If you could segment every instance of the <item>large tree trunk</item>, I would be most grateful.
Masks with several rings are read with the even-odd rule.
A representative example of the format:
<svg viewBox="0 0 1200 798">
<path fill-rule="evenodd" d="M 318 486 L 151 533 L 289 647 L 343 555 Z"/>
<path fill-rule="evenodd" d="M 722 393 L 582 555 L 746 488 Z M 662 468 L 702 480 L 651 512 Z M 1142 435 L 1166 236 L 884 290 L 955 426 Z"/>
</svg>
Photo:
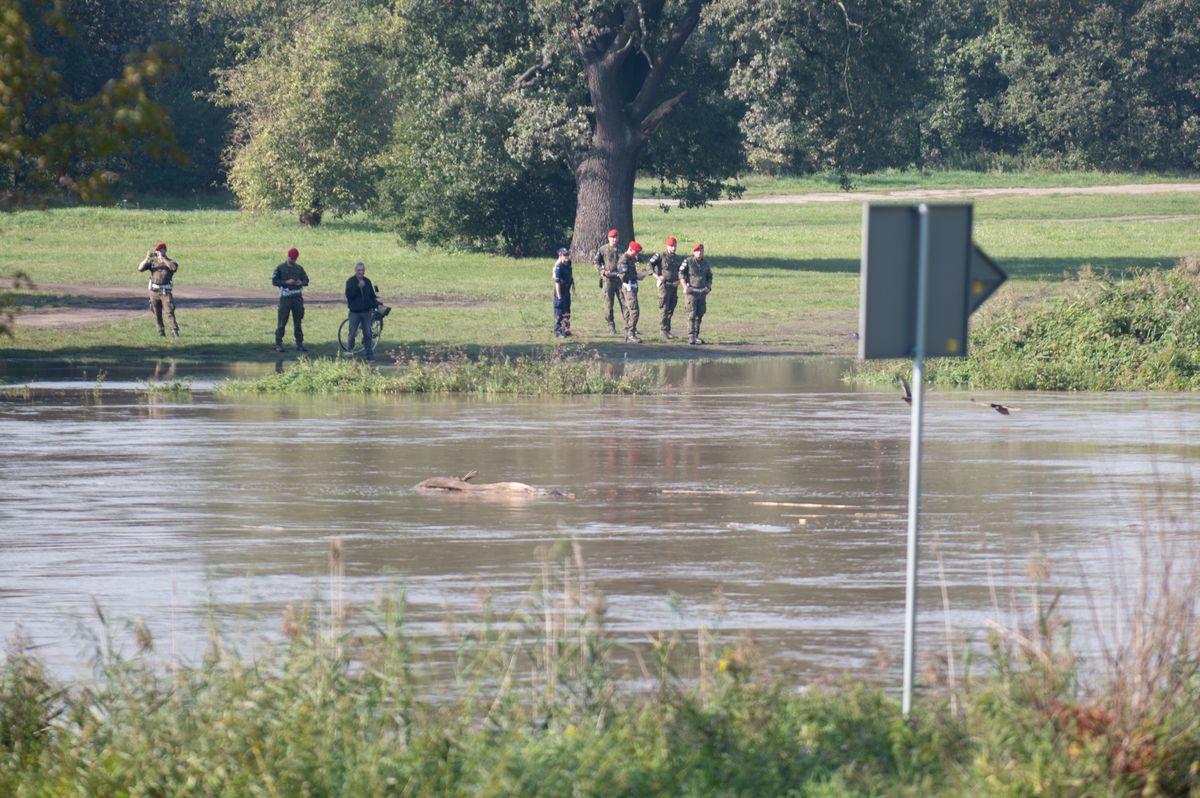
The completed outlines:
<svg viewBox="0 0 1200 798">
<path fill-rule="evenodd" d="M 586 40 L 576 38 L 585 73 L 593 119 L 592 137 L 588 149 L 571 161 L 577 184 L 577 205 L 572 245 L 575 259 L 588 258 L 604 243 L 608 229 L 618 229 L 618 247 L 623 248 L 634 239 L 633 212 L 633 189 L 639 156 L 644 145 L 682 98 L 682 93 L 662 102 L 657 96 L 672 62 L 699 22 L 701 8 L 709 0 L 687 0 L 682 16 L 664 37 L 653 60 L 635 44 L 646 28 L 654 29 L 662 19 L 663 3 L 621 3 L 601 14 L 600 34 Z M 649 9 L 649 20 L 641 15 Z"/>
<path fill-rule="evenodd" d="M 616 228 L 619 232 L 618 247 L 622 249 L 635 237 L 632 211 L 633 189 L 638 154 L 637 147 L 612 142 L 607 146 L 593 149 L 575 171 L 577 186 L 577 209 L 572 240 L 573 253 L 577 261 L 589 263 L 597 248 L 606 242 L 607 231 Z"/>
</svg>

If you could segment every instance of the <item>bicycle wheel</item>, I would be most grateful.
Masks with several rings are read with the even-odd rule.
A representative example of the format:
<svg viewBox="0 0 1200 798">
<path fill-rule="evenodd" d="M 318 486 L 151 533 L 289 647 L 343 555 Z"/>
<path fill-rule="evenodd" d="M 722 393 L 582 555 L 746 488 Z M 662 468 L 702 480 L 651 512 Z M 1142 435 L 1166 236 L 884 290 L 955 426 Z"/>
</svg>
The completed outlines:
<svg viewBox="0 0 1200 798">
<path fill-rule="evenodd" d="M 341 324 L 338 331 L 338 341 L 340 348 L 343 352 L 349 352 L 358 353 L 363 351 L 364 347 L 361 336 L 356 336 L 355 344 L 352 350 L 349 344 L 349 325 L 350 321 L 347 317 Z"/>
<path fill-rule="evenodd" d="M 376 315 L 372 324 L 373 348 L 378 350 L 382 334 L 384 323 L 382 316 Z"/>
</svg>

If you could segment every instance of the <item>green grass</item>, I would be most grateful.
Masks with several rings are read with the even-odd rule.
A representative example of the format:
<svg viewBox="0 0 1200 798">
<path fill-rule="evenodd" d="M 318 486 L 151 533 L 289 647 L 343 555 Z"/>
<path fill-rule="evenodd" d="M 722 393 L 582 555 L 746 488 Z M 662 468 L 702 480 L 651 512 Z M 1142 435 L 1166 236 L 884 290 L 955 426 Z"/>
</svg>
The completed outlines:
<svg viewBox="0 0 1200 798">
<path fill-rule="evenodd" d="M 567 353 L 548 347 L 530 354 L 512 357 L 501 352 L 481 352 L 471 358 L 462 350 L 433 351 L 420 355 L 398 354 L 394 369 L 383 372 L 371 365 L 350 359 L 301 359 L 284 368 L 281 372 L 250 381 L 230 381 L 218 384 L 217 392 L 227 394 L 359 394 L 464 393 L 484 395 L 522 395 L 647 394 L 662 387 L 649 367 L 633 365 L 616 372 L 596 355 L 588 357 L 580 353 Z"/>
<path fill-rule="evenodd" d="M 971 332 L 970 348 L 968 357 L 931 359 L 927 378 L 934 384 L 962 388 L 1112 391 L 1154 390 L 1165 391 L 1200 391 L 1200 258 L 1190 258 L 1169 271 L 1143 271 L 1123 279 L 1086 271 L 1064 286 L 1063 292 L 1033 301 L 1001 301 L 983 308 Z M 864 382 L 894 383 L 900 374 L 908 375 L 910 363 L 897 361 L 875 361 L 862 368 L 855 378 Z"/>
<path fill-rule="evenodd" d="M 1197 176 L 1129 173 L 1028 171 L 1014 172 L 997 171 L 979 172 L 956 170 L 888 170 L 883 172 L 851 177 L 852 185 L 850 193 L 896 191 L 920 188 L 1022 188 L 1077 187 L 1147 183 L 1195 182 Z M 841 180 L 836 174 L 804 176 L 746 175 L 738 181 L 745 189 L 744 198 L 811 193 L 843 192 Z M 657 196 L 657 183 L 647 179 L 639 179 L 634 186 L 638 198 L 651 198 Z"/>
<path fill-rule="evenodd" d="M 106 323 L 62 333 L 18 326 L 15 338 L 0 341 L 8 358 L 150 359 L 165 354 L 180 360 L 269 360 L 274 324 L 273 303 L 268 295 L 257 308 L 199 307 L 188 299 L 189 285 L 269 290 L 269 275 L 288 247 L 297 245 L 315 291 L 338 293 L 356 260 L 364 260 L 384 299 L 396 306 L 385 333 L 384 346 L 530 347 L 550 342 L 549 258 L 512 259 L 405 245 L 365 216 L 330 220 L 317 229 L 300 228 L 288 214 L 253 215 L 226 210 L 77 209 L 13 213 L 0 218 L 0 274 L 24 268 L 40 284 L 127 286 L 131 310 L 143 309 L 143 282 L 134 270 L 143 253 L 158 240 L 166 240 L 181 265 L 177 286 L 182 340 L 156 340 L 150 318 Z M 686 245 L 703 240 L 716 273 L 704 337 L 735 353 L 786 352 L 849 355 L 855 351 L 862 205 L 851 203 L 802 205 L 727 205 L 665 213 L 653 207 L 636 207 L 637 236 L 652 251 L 670 234 Z M 1196 195 L 1170 193 L 1140 196 L 1000 197 L 975 201 L 975 238 L 1014 279 L 1003 290 L 1029 294 L 1088 264 L 1116 272 L 1169 266 L 1182 256 L 1200 253 L 1200 226 L 1194 216 Z M 588 262 L 580 262 L 574 312 L 575 340 L 613 356 L 690 356 L 696 352 L 682 344 L 627 348 L 602 331 L 599 294 Z M 1000 175 L 934 174 L 921 177 L 901 173 L 876 176 L 879 186 L 986 186 L 998 182 L 1067 184 L 1120 182 L 1112 175 Z M 322 354 L 334 355 L 336 329 L 345 311 L 311 307 L 305 322 L 307 340 Z M 642 332 L 654 337 L 658 312 L 652 289 L 642 293 Z M 28 306 L 50 306 L 61 298 L 20 292 L 18 298 Z M 675 326 L 687 324 L 680 307 Z M 1117 176 L 1149 182 L 1150 176 Z M 1121 220 L 1113 217 L 1168 217 Z"/>
</svg>

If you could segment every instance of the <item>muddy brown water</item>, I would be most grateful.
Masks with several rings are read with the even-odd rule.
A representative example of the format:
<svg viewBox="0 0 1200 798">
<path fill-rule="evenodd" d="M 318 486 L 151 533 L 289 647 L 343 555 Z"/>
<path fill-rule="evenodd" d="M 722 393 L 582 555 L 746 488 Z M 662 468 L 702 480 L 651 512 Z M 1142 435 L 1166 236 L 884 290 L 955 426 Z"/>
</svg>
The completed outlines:
<svg viewBox="0 0 1200 798">
<path fill-rule="evenodd" d="M 608 598 L 608 626 L 620 640 L 636 644 L 659 631 L 716 626 L 728 640 L 750 635 L 774 663 L 806 675 L 843 671 L 897 674 L 902 630 L 909 411 L 896 392 L 852 388 L 840 380 L 850 361 L 777 359 L 663 365 L 672 392 L 662 396 L 602 398 L 219 399 L 205 389 L 215 375 L 197 373 L 193 396 L 148 398 L 133 380 L 153 375 L 112 367 L 99 391 L 87 369 L 42 370 L 31 394 L 0 400 L 0 636 L 29 635 L 57 670 L 84 674 L 99 606 L 127 642 L 125 622 L 140 618 L 155 633 L 159 652 L 195 660 L 214 622 L 234 640 L 277 637 L 284 605 L 327 597 L 330 543 L 340 537 L 347 567 L 342 589 L 351 603 L 368 604 L 382 591 L 404 589 L 415 629 L 435 637 L 448 615 L 473 611 L 484 587 L 502 614 L 520 608 L 538 571 L 538 547 L 568 538 L 579 541 L 591 577 Z M 1167 394 L 992 394 L 987 397 L 1022 409 L 1006 417 L 972 403 L 965 393 L 930 392 L 925 445 L 920 636 L 924 655 L 943 653 L 947 620 L 961 637 L 982 638 L 985 620 L 1012 621 L 1010 603 L 1024 601 L 1030 557 L 1042 554 L 1084 650 L 1099 648 L 1094 626 L 1135 584 L 1138 541 L 1167 514 L 1181 550 L 1194 555 L 1200 544 L 1193 518 L 1200 404 L 1194 396 Z M 512 480 L 574 493 L 575 499 L 480 500 L 421 494 L 412 487 L 424 478 L 474 470 L 486 481 Z M 8 370 L 8 381 L 33 378 Z"/>
</svg>

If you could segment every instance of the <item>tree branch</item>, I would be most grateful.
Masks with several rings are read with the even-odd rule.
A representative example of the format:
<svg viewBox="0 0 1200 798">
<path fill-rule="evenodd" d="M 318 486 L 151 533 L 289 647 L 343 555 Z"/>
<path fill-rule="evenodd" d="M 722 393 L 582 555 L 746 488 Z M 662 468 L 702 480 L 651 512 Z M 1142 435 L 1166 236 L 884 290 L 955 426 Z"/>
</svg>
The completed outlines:
<svg viewBox="0 0 1200 798">
<path fill-rule="evenodd" d="M 641 120 L 639 130 L 641 137 L 647 139 L 654 135 L 669 115 L 678 105 L 686 94 L 684 91 L 660 104 Z"/>
<path fill-rule="evenodd" d="M 541 62 L 530 67 L 516 79 L 512 88 L 519 92 L 533 87 L 539 81 L 542 76 L 554 63 L 554 51 L 543 51 Z"/>
<path fill-rule="evenodd" d="M 710 0 L 690 0 L 682 18 L 652 63 L 650 71 L 630 108 L 633 118 L 643 120 L 643 127 L 650 114 L 657 114 L 663 106 L 650 110 L 671 66 L 677 57 L 687 39 L 691 36 L 698 24 L 702 8 Z"/>
</svg>

